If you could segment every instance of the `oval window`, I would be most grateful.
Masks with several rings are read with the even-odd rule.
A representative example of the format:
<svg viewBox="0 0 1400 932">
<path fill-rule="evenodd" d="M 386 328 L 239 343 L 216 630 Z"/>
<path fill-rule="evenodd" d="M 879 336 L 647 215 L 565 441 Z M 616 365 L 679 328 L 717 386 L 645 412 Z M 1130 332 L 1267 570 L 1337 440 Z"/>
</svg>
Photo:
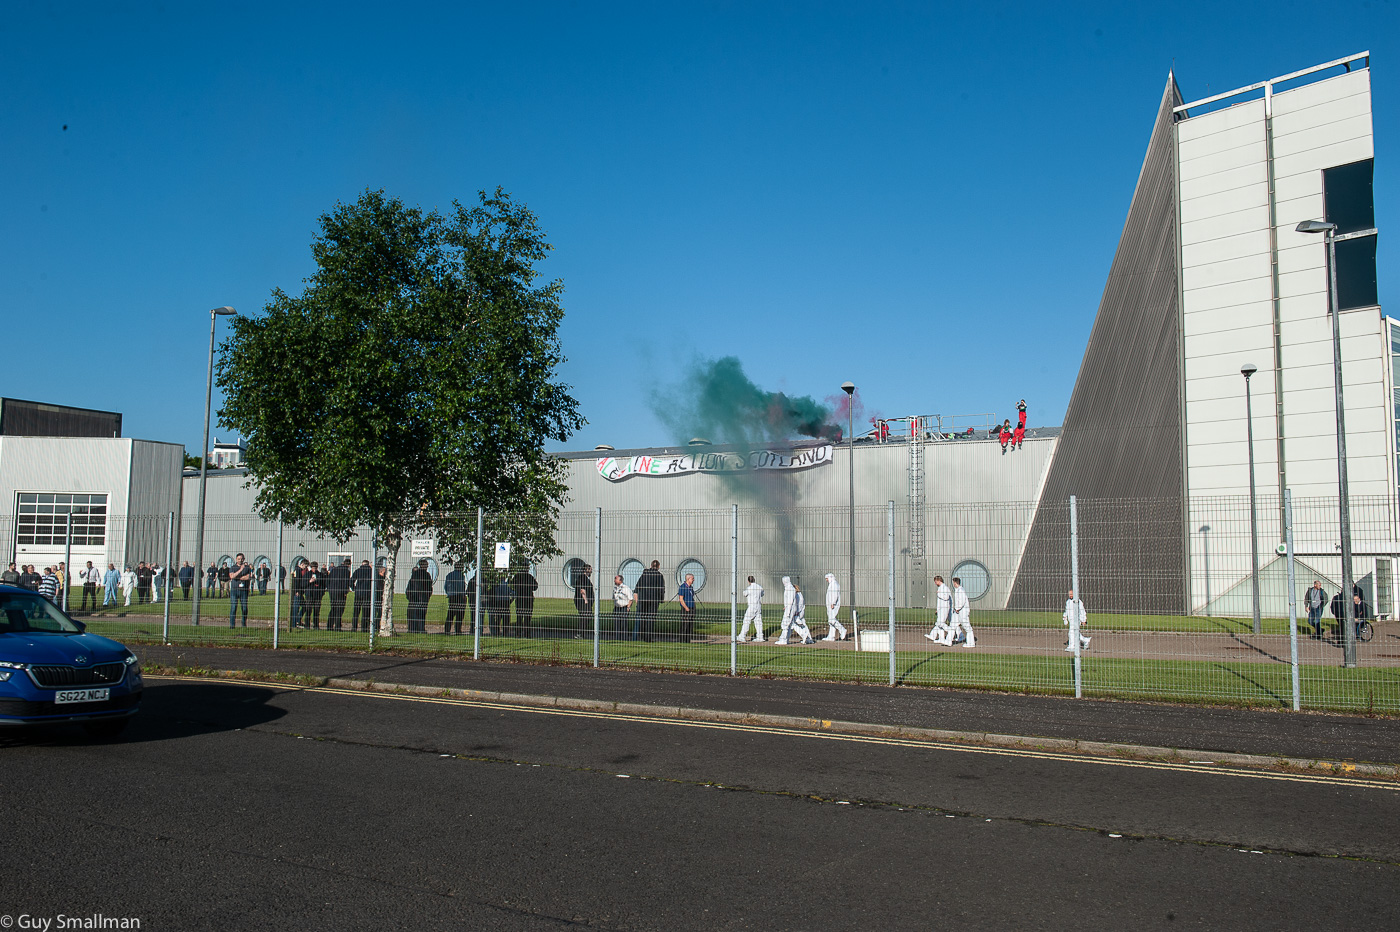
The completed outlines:
<svg viewBox="0 0 1400 932">
<path fill-rule="evenodd" d="M 635 589 L 638 580 L 644 569 L 644 565 L 639 559 L 633 558 L 629 558 L 620 565 L 616 574 L 622 576 L 624 584 L 630 588 Z"/>
<path fill-rule="evenodd" d="M 960 579 L 965 590 L 969 600 L 977 600 L 986 595 L 990 588 L 991 579 L 987 568 L 977 560 L 964 560 L 955 566 L 951 575 Z"/>
<path fill-rule="evenodd" d="M 687 574 L 693 574 L 695 578 L 693 585 L 694 591 L 698 594 L 704 587 L 707 577 L 706 567 L 698 559 L 690 558 L 682 562 L 677 568 L 676 581 L 677 586 L 683 583 Z"/>
</svg>

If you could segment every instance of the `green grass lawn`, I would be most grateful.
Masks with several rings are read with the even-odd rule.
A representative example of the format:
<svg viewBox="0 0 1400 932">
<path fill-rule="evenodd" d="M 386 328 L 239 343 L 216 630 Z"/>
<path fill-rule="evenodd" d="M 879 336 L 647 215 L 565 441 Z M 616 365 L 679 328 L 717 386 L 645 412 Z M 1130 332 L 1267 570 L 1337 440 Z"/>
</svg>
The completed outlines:
<svg viewBox="0 0 1400 932">
<path fill-rule="evenodd" d="M 1191 616 L 1089 613 L 1089 628 L 1100 631 L 1132 631 L 1189 633 L 1249 633 L 1252 629 L 1252 619 Z M 1005 611 L 973 611 L 972 619 L 974 626 L 996 628 L 1063 628 L 1061 614 L 1054 612 Z M 716 634 L 728 633 L 730 606 L 726 603 L 702 603 L 697 629 Z M 536 599 L 536 615 L 575 618 L 572 602 L 564 599 Z M 134 604 L 110 608 L 103 614 L 133 617 L 163 615 L 164 603 Z M 201 600 L 201 619 L 227 622 L 228 598 L 216 595 Z M 249 618 L 269 619 L 273 616 L 274 594 L 258 595 L 255 591 L 249 598 Z M 897 624 L 932 625 L 935 616 L 932 609 L 897 608 Z M 887 625 L 888 607 L 880 606 L 858 609 L 862 623 L 868 626 Z M 429 626 L 442 624 L 447 610 L 446 597 L 439 594 L 430 599 L 427 616 Z M 1290 626 L 1287 618 L 1263 618 L 1262 633 L 1266 635 L 1287 635 Z M 659 623 L 674 632 L 680 615 L 677 603 L 670 602 L 661 607 Z M 189 615 L 191 604 L 180 597 L 178 588 L 170 606 L 172 616 Z M 407 606 L 403 594 L 394 595 L 395 623 L 405 620 Z M 285 623 L 290 611 L 290 593 L 282 593 L 280 616 Z M 808 611 L 809 622 L 825 623 L 824 612 L 818 607 Z M 76 611 L 81 599 L 81 590 L 75 588 L 70 595 L 70 610 Z M 765 615 L 774 619 L 780 612 L 780 605 L 766 605 Z M 323 624 L 329 608 L 329 597 L 322 599 L 321 616 Z M 606 602 L 602 607 L 604 627 L 612 607 Z M 745 606 L 740 601 L 737 612 L 741 618 Z M 347 626 L 352 612 L 348 606 L 345 614 Z M 1306 612 L 1299 623 L 1306 625 Z M 843 621 L 850 616 L 843 610 Z"/>
</svg>

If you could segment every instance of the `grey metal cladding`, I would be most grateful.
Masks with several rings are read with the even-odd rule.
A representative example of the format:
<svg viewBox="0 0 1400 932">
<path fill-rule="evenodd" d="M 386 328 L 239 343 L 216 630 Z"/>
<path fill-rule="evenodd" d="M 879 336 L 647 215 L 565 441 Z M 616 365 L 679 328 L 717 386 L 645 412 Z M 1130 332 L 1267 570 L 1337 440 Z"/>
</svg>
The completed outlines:
<svg viewBox="0 0 1400 932">
<path fill-rule="evenodd" d="M 1067 499 L 1073 493 L 1090 506 L 1080 509 L 1080 573 L 1086 598 L 1103 611 L 1174 612 L 1182 610 L 1181 575 L 1184 569 L 1182 460 L 1174 120 L 1173 108 L 1183 101 L 1173 78 L 1169 78 L 1089 341 L 1009 603 L 1010 608 L 1048 610 L 1062 606 L 1070 575 Z M 1162 577 L 1162 584 L 1127 586 L 1128 579 L 1140 580 L 1144 573 Z"/>
</svg>

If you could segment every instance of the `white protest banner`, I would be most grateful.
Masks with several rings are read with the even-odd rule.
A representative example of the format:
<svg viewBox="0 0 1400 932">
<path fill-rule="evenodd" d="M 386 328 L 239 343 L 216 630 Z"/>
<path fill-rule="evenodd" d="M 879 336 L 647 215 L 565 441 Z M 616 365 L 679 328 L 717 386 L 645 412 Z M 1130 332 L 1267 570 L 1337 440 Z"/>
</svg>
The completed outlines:
<svg viewBox="0 0 1400 932">
<path fill-rule="evenodd" d="M 604 457 L 597 460 L 597 469 L 603 478 L 615 482 L 635 476 L 662 477 L 702 473 L 727 473 L 762 470 L 800 470 L 828 464 L 833 461 L 833 447 L 829 443 L 818 446 L 787 450 L 758 450 L 747 453 L 737 452 L 707 452 L 655 456 L 651 455 L 639 455 L 631 457 Z"/>
</svg>

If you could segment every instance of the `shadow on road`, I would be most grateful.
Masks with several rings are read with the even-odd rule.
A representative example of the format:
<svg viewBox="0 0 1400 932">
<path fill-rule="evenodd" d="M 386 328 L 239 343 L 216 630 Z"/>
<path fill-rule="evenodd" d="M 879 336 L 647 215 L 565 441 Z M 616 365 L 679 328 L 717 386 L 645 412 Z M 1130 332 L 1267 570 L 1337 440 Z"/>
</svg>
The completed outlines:
<svg viewBox="0 0 1400 932">
<path fill-rule="evenodd" d="M 118 742 L 134 743 L 176 740 L 197 735 L 248 728 L 284 717 L 286 710 L 268 704 L 284 691 L 276 687 L 225 683 L 167 682 L 148 680 L 139 712 L 131 720 Z M 58 746 L 95 743 L 79 725 L 53 725 L 0 731 L 0 748 L 19 745 Z"/>
</svg>

